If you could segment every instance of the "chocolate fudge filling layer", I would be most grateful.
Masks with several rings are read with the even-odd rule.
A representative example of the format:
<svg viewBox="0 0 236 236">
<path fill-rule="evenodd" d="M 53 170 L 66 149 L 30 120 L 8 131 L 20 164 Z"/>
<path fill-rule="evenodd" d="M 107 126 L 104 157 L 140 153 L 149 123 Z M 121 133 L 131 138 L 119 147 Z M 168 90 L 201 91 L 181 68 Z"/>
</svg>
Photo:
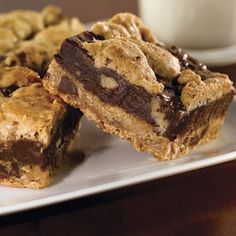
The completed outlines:
<svg viewBox="0 0 236 236">
<path fill-rule="evenodd" d="M 93 60 L 82 47 L 83 41 L 90 42 L 100 38 L 92 33 L 84 32 L 84 33 L 68 39 L 63 43 L 59 54 L 55 56 L 56 61 L 67 71 L 72 74 L 75 78 L 81 82 L 86 90 L 90 91 L 97 96 L 104 102 L 121 107 L 128 112 L 133 114 L 143 120 L 154 126 L 157 125 L 151 115 L 151 102 L 154 96 L 141 87 L 132 85 L 114 70 L 105 67 L 97 68 Z M 165 118 L 169 124 L 168 128 L 163 135 L 173 140 L 177 137 L 177 135 L 183 130 L 190 127 L 186 126 L 186 122 L 191 122 L 192 119 L 196 119 L 198 112 L 201 114 L 201 109 L 207 109 L 204 107 L 197 109 L 189 114 L 187 113 L 180 100 L 179 96 L 181 89 L 175 80 L 172 84 L 167 85 L 162 95 L 154 95 L 160 100 L 160 110 L 158 111 L 165 113 Z M 73 95 L 77 94 L 76 87 L 71 80 L 68 84 L 69 78 L 63 77 L 59 86 L 59 91 Z M 113 89 L 106 89 L 101 86 L 101 77 L 112 77 L 118 86 Z M 165 78 L 157 77 L 157 79 L 165 80 Z M 156 132 L 159 132 L 157 126 Z"/>
<path fill-rule="evenodd" d="M 166 135 L 170 137 L 171 137 L 172 141 L 176 136 L 176 129 L 178 132 L 178 136 L 180 137 L 189 133 L 192 133 L 193 131 L 205 126 L 205 131 L 204 129 L 198 138 L 193 142 L 189 143 L 194 146 L 204 135 L 206 132 L 208 128 L 208 126 L 211 121 L 211 119 L 215 119 L 220 118 L 224 116 L 232 99 L 233 95 L 233 93 L 231 92 L 220 99 L 208 104 L 208 105 L 197 108 L 189 113 L 188 115 L 184 116 L 176 126 L 172 126 L 173 130 L 169 129 L 167 130 Z"/>
<path fill-rule="evenodd" d="M 15 162 L 15 169 L 19 169 L 21 165 L 35 165 L 41 167 L 42 169 L 50 165 L 54 169 L 58 166 L 57 158 L 53 158 L 61 154 L 63 155 L 66 150 L 67 145 L 71 135 L 73 131 L 76 127 L 82 115 L 82 113 L 75 109 L 68 107 L 68 110 L 66 114 L 62 123 L 58 125 L 58 130 L 56 130 L 55 134 L 52 138 L 52 141 L 46 149 L 41 143 L 34 141 L 25 139 L 13 141 L 9 141 L 3 144 L 0 144 L 0 160 L 5 161 Z M 4 172 L 6 177 L 6 168 L 4 171 L 2 165 L 2 173 L 1 177 L 3 178 L 3 174 Z"/>
</svg>

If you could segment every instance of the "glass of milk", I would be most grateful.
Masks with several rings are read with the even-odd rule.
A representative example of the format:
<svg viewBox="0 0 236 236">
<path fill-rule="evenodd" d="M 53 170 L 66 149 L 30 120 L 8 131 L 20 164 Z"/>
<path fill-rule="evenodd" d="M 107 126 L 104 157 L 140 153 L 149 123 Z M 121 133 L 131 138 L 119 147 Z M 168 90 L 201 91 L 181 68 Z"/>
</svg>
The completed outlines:
<svg viewBox="0 0 236 236">
<path fill-rule="evenodd" d="M 236 41 L 236 0 L 157 0 L 139 0 L 139 8 L 141 17 L 144 21 L 154 32 L 159 40 L 169 44 L 174 44 L 184 48 L 195 49 L 203 49 L 216 48 L 233 45 Z"/>
</svg>

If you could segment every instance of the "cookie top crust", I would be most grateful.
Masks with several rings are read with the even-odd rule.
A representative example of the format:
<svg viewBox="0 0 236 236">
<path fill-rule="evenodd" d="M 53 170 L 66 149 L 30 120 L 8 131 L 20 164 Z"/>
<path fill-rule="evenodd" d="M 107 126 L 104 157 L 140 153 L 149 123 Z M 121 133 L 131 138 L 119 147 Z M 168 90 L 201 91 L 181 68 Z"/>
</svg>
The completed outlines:
<svg viewBox="0 0 236 236">
<path fill-rule="evenodd" d="M 28 10 L 18 10 L 2 14 L 0 14 L 0 67 L 20 65 L 28 67 L 37 72 L 42 76 L 44 75 L 51 60 L 53 55 L 57 53 L 63 40 L 67 37 L 77 34 L 83 31 L 84 27 L 81 23 L 78 18 L 66 18 L 62 13 L 60 8 L 53 6 L 48 6 L 39 12 Z"/>
<path fill-rule="evenodd" d="M 106 22 L 99 22 L 91 27 L 91 32 L 102 37 L 102 40 L 96 40 L 83 43 L 83 47 L 94 60 L 97 66 L 107 66 L 116 70 L 132 83 L 141 86 L 151 93 L 160 93 L 171 88 L 178 91 L 177 96 L 179 96 L 183 105 L 188 112 L 196 108 L 219 99 L 225 94 L 230 93 L 234 90 L 233 84 L 227 75 L 212 72 L 203 64 L 186 53 L 178 47 L 165 45 L 157 40 L 151 30 L 147 28 L 137 16 L 129 13 L 121 13 L 116 15 Z M 139 55 L 142 61 L 141 63 L 137 59 L 132 61 L 131 55 Z M 126 64 L 125 62 L 129 57 L 130 63 Z M 150 86 L 147 86 L 147 82 L 151 82 Z M 122 41 L 123 47 L 120 46 Z M 137 68 L 134 70 L 129 68 Z M 156 89 L 157 85 L 159 89 Z"/>
<path fill-rule="evenodd" d="M 229 79 L 227 75 L 218 73 L 213 73 L 212 77 L 202 81 L 199 75 L 188 69 L 189 70 L 184 70 L 178 78 L 178 82 L 183 86 L 181 93 L 181 102 L 185 107 L 187 111 L 191 111 L 200 106 L 202 106 L 219 99 L 223 96 L 227 94 L 234 89 L 232 83 Z"/>
<path fill-rule="evenodd" d="M 114 16 L 109 20 L 106 22 L 99 22 L 92 26 L 91 31 L 96 34 L 102 36 L 107 39 L 108 38 L 124 37 L 142 40 L 147 42 L 154 43 L 158 43 L 157 39 L 150 29 L 145 26 L 141 20 L 141 19 L 134 15 L 130 13 L 119 13 Z"/>
<path fill-rule="evenodd" d="M 33 83 L 40 82 L 41 82 L 41 80 L 38 74 L 35 72 L 25 67 L 16 66 L 12 67 L 7 67 L 1 70 L 0 71 L 0 88 L 1 92 L 8 90 L 12 87 L 11 91 L 14 87 L 16 89 L 25 86 L 27 86 Z"/>
<path fill-rule="evenodd" d="M 143 53 L 140 49 L 135 43 L 129 42 L 124 38 L 117 38 L 101 41 L 95 41 L 94 43 L 90 43 L 84 42 L 82 47 L 87 50 L 90 56 L 94 58 L 95 62 L 95 66 L 99 68 L 106 66 L 109 68 L 113 69 L 123 76 L 132 84 L 144 87 L 148 91 L 151 93 L 161 93 L 163 90 L 163 85 L 156 80 L 155 75 L 153 71 L 150 67 L 148 63 L 147 59 Z"/>
<path fill-rule="evenodd" d="M 48 93 L 43 87 L 42 83 L 33 83 L 31 85 L 19 88 L 14 91 L 7 97 L 2 94 L 0 97 L 0 133 L 1 141 L 8 141 L 12 139 L 16 140 L 21 139 L 28 139 L 33 141 L 37 141 L 46 146 L 50 143 L 53 131 L 53 127 L 55 127 L 55 121 L 60 122 L 66 110 L 64 103 L 58 98 Z"/>
</svg>

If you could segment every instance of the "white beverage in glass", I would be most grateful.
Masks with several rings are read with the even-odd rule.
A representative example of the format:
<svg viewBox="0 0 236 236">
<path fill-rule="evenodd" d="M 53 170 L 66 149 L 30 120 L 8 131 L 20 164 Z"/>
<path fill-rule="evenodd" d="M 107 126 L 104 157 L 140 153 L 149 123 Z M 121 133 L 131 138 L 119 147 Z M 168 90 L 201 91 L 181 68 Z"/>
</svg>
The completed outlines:
<svg viewBox="0 0 236 236">
<path fill-rule="evenodd" d="M 168 44 L 174 44 L 186 48 L 196 49 L 215 48 L 232 45 L 236 42 L 236 0 L 161 0 L 139 0 L 139 8 L 141 17 L 148 26 L 152 28 L 158 39 Z"/>
</svg>

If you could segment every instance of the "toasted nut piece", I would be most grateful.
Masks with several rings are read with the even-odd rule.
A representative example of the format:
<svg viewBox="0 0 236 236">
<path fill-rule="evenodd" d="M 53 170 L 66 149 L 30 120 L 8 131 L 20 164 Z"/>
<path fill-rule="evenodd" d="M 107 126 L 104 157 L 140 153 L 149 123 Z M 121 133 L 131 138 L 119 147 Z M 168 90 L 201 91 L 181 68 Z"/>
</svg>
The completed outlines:
<svg viewBox="0 0 236 236">
<path fill-rule="evenodd" d="M 101 85 L 103 88 L 110 89 L 114 89 L 118 87 L 118 85 L 116 81 L 115 82 L 114 78 L 105 76 L 103 75 L 101 78 Z"/>
<path fill-rule="evenodd" d="M 151 102 L 151 117 L 152 117 L 156 124 L 156 130 L 162 135 L 168 128 L 169 124 L 167 120 L 165 120 L 165 114 L 159 111 L 160 107 L 160 103 L 158 99 L 159 98 L 153 98 Z"/>
</svg>

